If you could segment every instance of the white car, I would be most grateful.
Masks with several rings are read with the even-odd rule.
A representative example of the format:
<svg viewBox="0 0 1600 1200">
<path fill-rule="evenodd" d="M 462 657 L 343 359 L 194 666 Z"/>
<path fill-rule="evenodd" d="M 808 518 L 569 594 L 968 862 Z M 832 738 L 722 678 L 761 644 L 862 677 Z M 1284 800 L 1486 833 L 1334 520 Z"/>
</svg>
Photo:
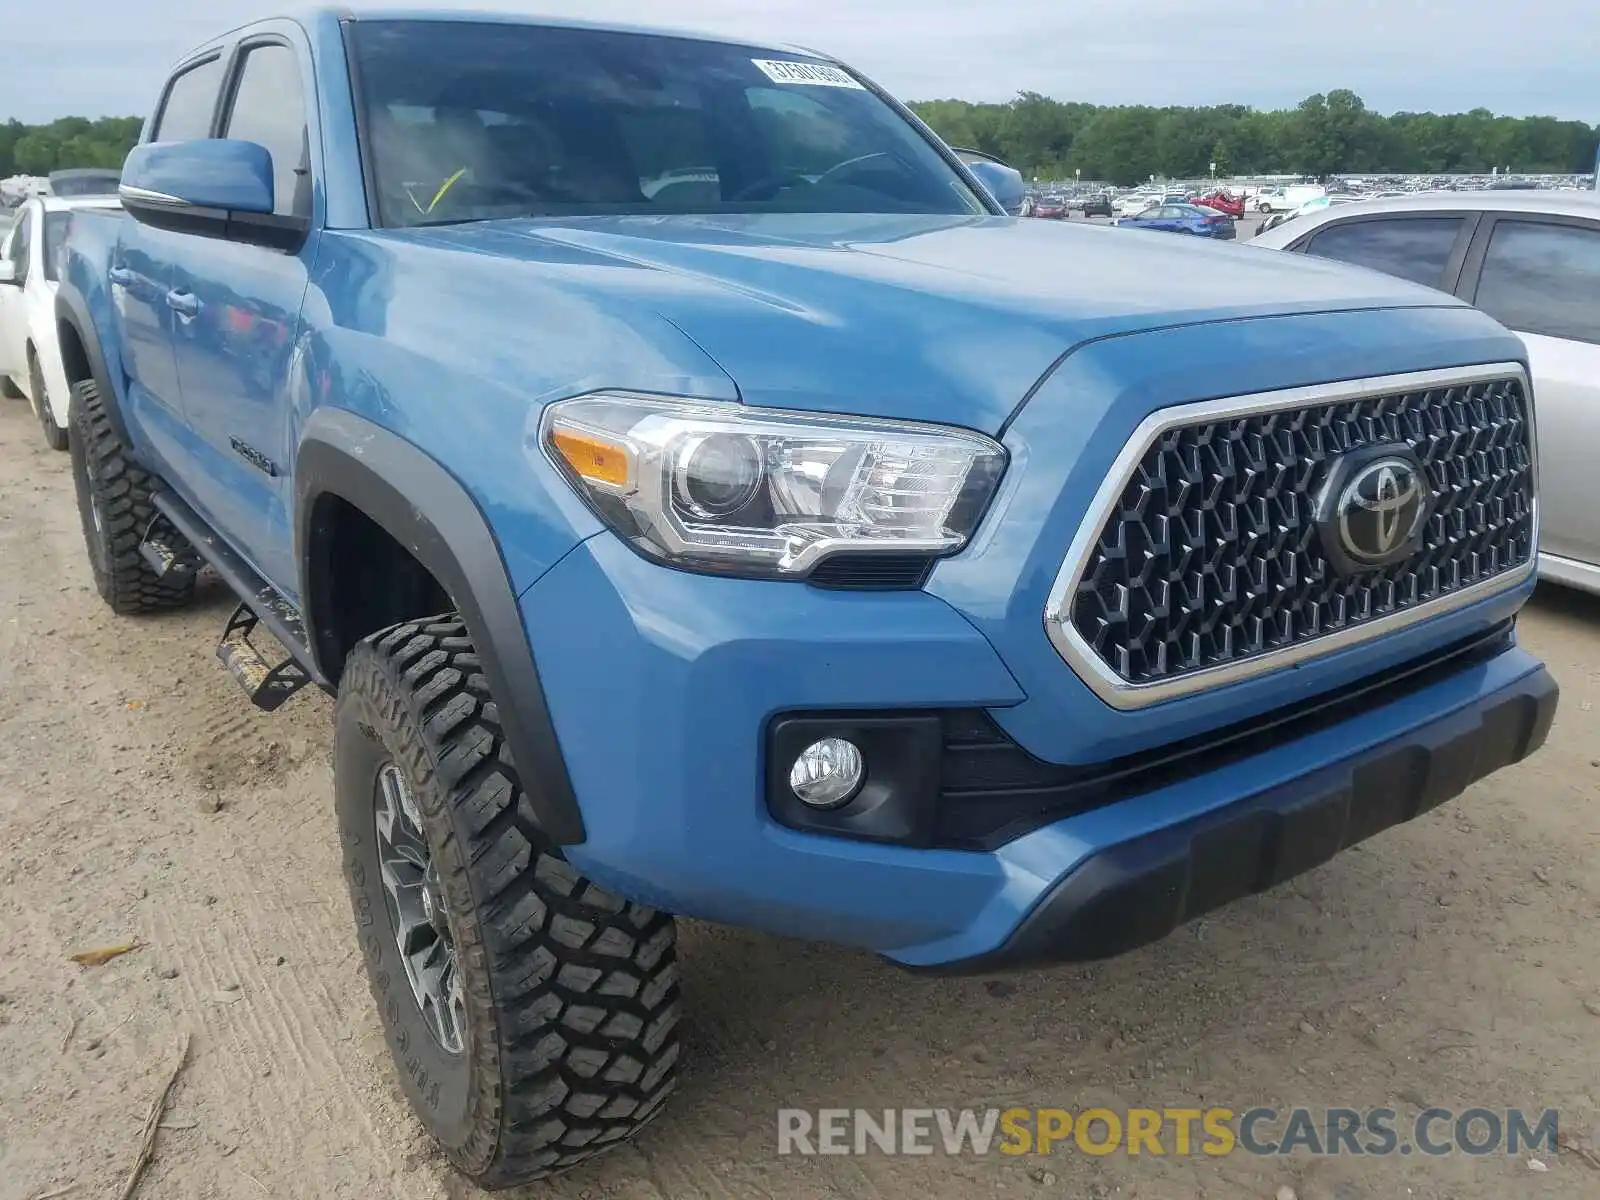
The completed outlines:
<svg viewBox="0 0 1600 1200">
<path fill-rule="evenodd" d="M 1482 191 L 1434 193 L 1327 208 L 1298 217 L 1248 242 L 1252 246 L 1306 253 L 1369 267 L 1452 293 L 1494 317 L 1521 336 L 1528 350 L 1537 415 L 1541 577 L 1600 594 L 1600 411 L 1600 197 L 1592 193 L 1544 191 Z"/>
<path fill-rule="evenodd" d="M 0 391 L 28 399 L 51 447 L 66 450 L 68 388 L 56 331 L 55 300 L 60 252 L 72 211 L 77 209 L 117 207 L 120 203 L 115 196 L 63 198 L 47 197 L 29 200 L 14 214 L 14 223 L 0 245 Z"/>
<path fill-rule="evenodd" d="M 1161 194 L 1148 191 L 1139 191 L 1118 196 L 1113 202 L 1113 216 L 1118 218 L 1135 216 L 1153 204 L 1158 204 L 1161 200 Z"/>
</svg>

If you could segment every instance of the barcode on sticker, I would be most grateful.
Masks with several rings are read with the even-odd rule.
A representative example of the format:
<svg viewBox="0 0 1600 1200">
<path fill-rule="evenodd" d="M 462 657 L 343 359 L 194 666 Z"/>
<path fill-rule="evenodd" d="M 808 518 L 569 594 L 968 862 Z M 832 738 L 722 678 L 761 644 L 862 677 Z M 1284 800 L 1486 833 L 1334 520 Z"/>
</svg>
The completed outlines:
<svg viewBox="0 0 1600 1200">
<path fill-rule="evenodd" d="M 850 88 L 864 91 L 863 85 L 842 69 L 821 63 L 752 59 L 753 64 L 776 83 Z"/>
</svg>

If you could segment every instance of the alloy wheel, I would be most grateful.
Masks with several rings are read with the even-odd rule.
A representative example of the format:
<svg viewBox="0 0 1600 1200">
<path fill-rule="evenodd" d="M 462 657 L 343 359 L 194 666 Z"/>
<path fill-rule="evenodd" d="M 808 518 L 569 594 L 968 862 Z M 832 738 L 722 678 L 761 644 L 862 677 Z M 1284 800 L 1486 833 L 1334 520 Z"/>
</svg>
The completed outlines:
<svg viewBox="0 0 1600 1200">
<path fill-rule="evenodd" d="M 389 916 L 411 991 L 432 1037 L 447 1054 L 463 1053 L 466 1017 L 461 978 L 442 888 L 422 828 L 422 820 L 409 783 L 399 766 L 391 762 L 381 767 L 373 794 L 378 856 Z"/>
</svg>

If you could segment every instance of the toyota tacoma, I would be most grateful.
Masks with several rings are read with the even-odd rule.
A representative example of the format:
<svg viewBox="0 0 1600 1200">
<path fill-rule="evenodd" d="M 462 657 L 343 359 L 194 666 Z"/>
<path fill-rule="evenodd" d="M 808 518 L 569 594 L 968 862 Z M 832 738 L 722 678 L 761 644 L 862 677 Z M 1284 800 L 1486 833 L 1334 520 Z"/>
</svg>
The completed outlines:
<svg viewBox="0 0 1600 1200">
<path fill-rule="evenodd" d="M 202 45 L 173 69 L 121 178 L 122 211 L 74 213 L 55 314 L 71 397 L 69 445 L 94 584 L 118 614 L 182 606 L 207 566 L 239 595 L 217 652 L 256 704 L 271 709 L 308 683 L 334 694 L 335 807 L 360 948 L 406 1094 L 459 1170 L 492 1187 L 566 1168 L 633 1133 L 673 1088 L 680 1044 L 675 918 L 692 917 L 865 947 L 920 972 L 978 972 L 1119 954 L 1440 804 L 1543 742 L 1557 701 L 1551 677 L 1517 642 L 1513 620 L 1532 590 L 1537 537 L 1534 404 L 1522 344 L 1493 320 L 1449 296 L 1357 268 L 1191 240 L 1005 217 L 1002 187 L 856 70 L 809 50 L 525 18 L 328 12 L 256 23 Z"/>
</svg>

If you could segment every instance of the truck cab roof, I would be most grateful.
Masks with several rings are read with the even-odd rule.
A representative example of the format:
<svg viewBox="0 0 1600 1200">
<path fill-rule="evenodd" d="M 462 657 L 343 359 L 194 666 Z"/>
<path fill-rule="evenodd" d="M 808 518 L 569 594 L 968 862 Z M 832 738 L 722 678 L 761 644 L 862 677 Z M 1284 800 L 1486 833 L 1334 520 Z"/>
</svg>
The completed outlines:
<svg viewBox="0 0 1600 1200">
<path fill-rule="evenodd" d="M 242 34 L 277 21 L 290 20 L 310 31 L 320 24 L 354 21 L 427 21 L 458 24 L 479 23 L 548 27 L 637 34 L 715 42 L 752 48 L 802 54 L 832 61 L 832 55 L 793 44 L 753 40 L 734 35 L 682 28 L 644 25 L 634 23 L 598 21 L 528 13 L 470 9 L 416 9 L 381 7 L 355 9 L 345 6 L 313 6 L 289 10 L 272 16 L 265 16 L 229 30 L 198 45 L 183 56 L 184 60 L 236 39 Z"/>
</svg>

